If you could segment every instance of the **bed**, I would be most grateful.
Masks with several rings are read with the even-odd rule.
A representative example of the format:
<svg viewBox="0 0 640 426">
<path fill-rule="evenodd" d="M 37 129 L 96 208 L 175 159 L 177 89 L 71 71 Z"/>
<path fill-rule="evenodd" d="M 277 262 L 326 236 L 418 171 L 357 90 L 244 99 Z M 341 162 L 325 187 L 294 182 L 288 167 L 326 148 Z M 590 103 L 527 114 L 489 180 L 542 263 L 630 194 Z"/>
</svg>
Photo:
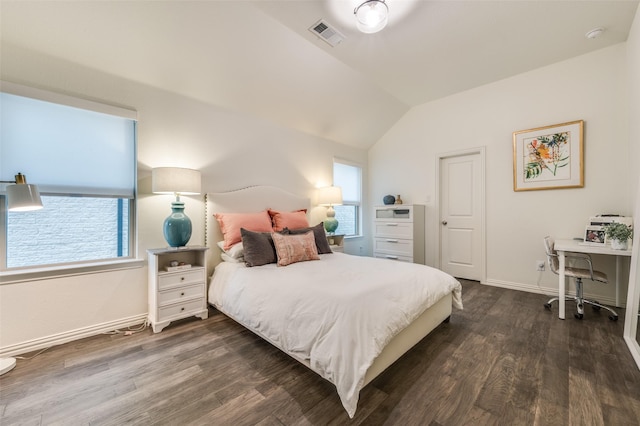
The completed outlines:
<svg viewBox="0 0 640 426">
<path fill-rule="evenodd" d="M 208 299 L 212 306 L 269 342 L 335 385 L 342 404 L 350 417 L 355 415 L 360 390 L 441 323 L 449 320 L 453 306 L 462 309 L 461 287 L 458 281 L 441 271 L 422 265 L 336 253 L 325 253 L 322 247 L 317 248 L 318 255 L 311 252 L 312 260 L 293 262 L 285 266 L 269 263 L 253 267 L 230 257 L 237 245 L 219 243 L 228 239 L 228 226 L 214 218 L 214 214 L 259 212 L 272 209 L 284 212 L 295 212 L 309 209 L 309 200 L 275 187 L 258 186 L 230 192 L 206 194 L 206 245 L 211 247 L 210 264 L 216 265 L 210 280 Z M 295 235 L 296 241 L 313 241 L 318 227 L 312 231 Z M 272 234 L 276 247 L 281 248 L 291 237 Z M 279 263 L 284 251 L 277 250 Z M 227 261 L 221 261 L 223 253 Z"/>
</svg>

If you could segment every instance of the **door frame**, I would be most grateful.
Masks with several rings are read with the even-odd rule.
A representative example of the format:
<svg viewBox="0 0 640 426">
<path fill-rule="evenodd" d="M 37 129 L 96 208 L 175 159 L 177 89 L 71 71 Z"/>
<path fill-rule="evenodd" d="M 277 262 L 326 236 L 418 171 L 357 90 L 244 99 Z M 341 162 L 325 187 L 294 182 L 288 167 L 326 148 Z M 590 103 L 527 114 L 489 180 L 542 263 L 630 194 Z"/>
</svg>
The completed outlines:
<svg viewBox="0 0 640 426">
<path fill-rule="evenodd" d="M 478 154 L 480 157 L 481 192 L 480 197 L 480 235 L 481 241 L 480 245 L 481 249 L 480 258 L 480 275 L 482 284 L 486 284 L 486 147 L 482 146 L 473 148 L 437 154 L 436 169 L 436 186 L 435 211 L 437 212 L 436 223 L 437 231 L 435 234 L 436 238 L 435 263 L 439 269 L 442 269 L 441 243 L 442 237 L 442 230 L 441 223 L 442 219 L 441 204 L 441 163 L 444 159 Z"/>
</svg>

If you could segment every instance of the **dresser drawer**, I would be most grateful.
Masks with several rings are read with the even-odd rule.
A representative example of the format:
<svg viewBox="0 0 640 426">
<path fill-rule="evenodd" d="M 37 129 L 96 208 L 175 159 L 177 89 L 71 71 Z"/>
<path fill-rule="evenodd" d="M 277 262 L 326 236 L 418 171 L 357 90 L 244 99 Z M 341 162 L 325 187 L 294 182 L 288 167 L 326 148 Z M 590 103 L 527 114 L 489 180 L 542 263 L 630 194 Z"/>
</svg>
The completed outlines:
<svg viewBox="0 0 640 426">
<path fill-rule="evenodd" d="M 158 281 L 158 289 L 161 290 L 183 285 L 205 283 L 204 268 L 197 268 L 190 270 L 159 274 Z"/>
<path fill-rule="evenodd" d="M 376 221 L 374 224 L 374 235 L 377 237 L 403 238 L 413 239 L 413 224 L 411 223 L 394 222 Z"/>
<path fill-rule="evenodd" d="M 202 298 L 160 307 L 158 310 L 158 321 L 164 321 L 176 317 L 183 318 L 199 312 L 205 310 L 204 298 Z"/>
<path fill-rule="evenodd" d="M 162 307 L 166 305 L 179 302 L 185 300 L 197 298 L 203 298 L 205 294 L 204 284 L 198 284 L 194 285 L 185 287 L 181 287 L 169 290 L 159 292 L 158 297 L 158 305 Z"/>
<path fill-rule="evenodd" d="M 402 255 L 412 257 L 413 255 L 413 240 L 402 239 L 392 238 L 375 238 L 374 243 L 374 252 L 378 252 L 390 254 Z"/>
<path fill-rule="evenodd" d="M 405 256 L 388 254 L 378 252 L 374 252 L 374 257 L 378 258 L 394 260 L 399 261 L 412 263 L 413 261 L 413 257 L 409 256 Z"/>
</svg>

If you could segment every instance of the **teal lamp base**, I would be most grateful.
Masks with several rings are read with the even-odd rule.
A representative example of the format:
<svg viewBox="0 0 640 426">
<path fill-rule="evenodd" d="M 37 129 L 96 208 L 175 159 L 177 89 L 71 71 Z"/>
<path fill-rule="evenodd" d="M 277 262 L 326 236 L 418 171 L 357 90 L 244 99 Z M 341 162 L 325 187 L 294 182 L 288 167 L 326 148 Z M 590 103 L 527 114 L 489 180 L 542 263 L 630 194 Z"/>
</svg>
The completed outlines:
<svg viewBox="0 0 640 426">
<path fill-rule="evenodd" d="M 165 239 L 170 247 L 179 247 L 186 246 L 192 234 L 192 224 L 190 219 L 184 212 L 185 203 L 177 201 L 172 203 L 172 214 L 165 219 L 163 230 Z"/>
<path fill-rule="evenodd" d="M 324 225 L 325 231 L 329 234 L 333 234 L 336 230 L 338 227 L 339 223 L 337 219 L 335 219 L 335 210 L 330 206 L 328 210 L 327 211 L 327 217 L 324 221 Z"/>
</svg>

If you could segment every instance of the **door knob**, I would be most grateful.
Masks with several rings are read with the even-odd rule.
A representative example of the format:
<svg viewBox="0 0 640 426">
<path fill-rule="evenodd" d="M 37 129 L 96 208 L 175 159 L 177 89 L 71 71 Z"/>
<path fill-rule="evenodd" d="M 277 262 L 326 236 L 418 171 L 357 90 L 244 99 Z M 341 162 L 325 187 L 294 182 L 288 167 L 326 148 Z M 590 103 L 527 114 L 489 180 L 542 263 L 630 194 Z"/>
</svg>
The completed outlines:
<svg viewBox="0 0 640 426">
<path fill-rule="evenodd" d="M 447 225 L 448 222 L 445 220 L 443 220 L 442 223 L 443 225 Z"/>
</svg>

